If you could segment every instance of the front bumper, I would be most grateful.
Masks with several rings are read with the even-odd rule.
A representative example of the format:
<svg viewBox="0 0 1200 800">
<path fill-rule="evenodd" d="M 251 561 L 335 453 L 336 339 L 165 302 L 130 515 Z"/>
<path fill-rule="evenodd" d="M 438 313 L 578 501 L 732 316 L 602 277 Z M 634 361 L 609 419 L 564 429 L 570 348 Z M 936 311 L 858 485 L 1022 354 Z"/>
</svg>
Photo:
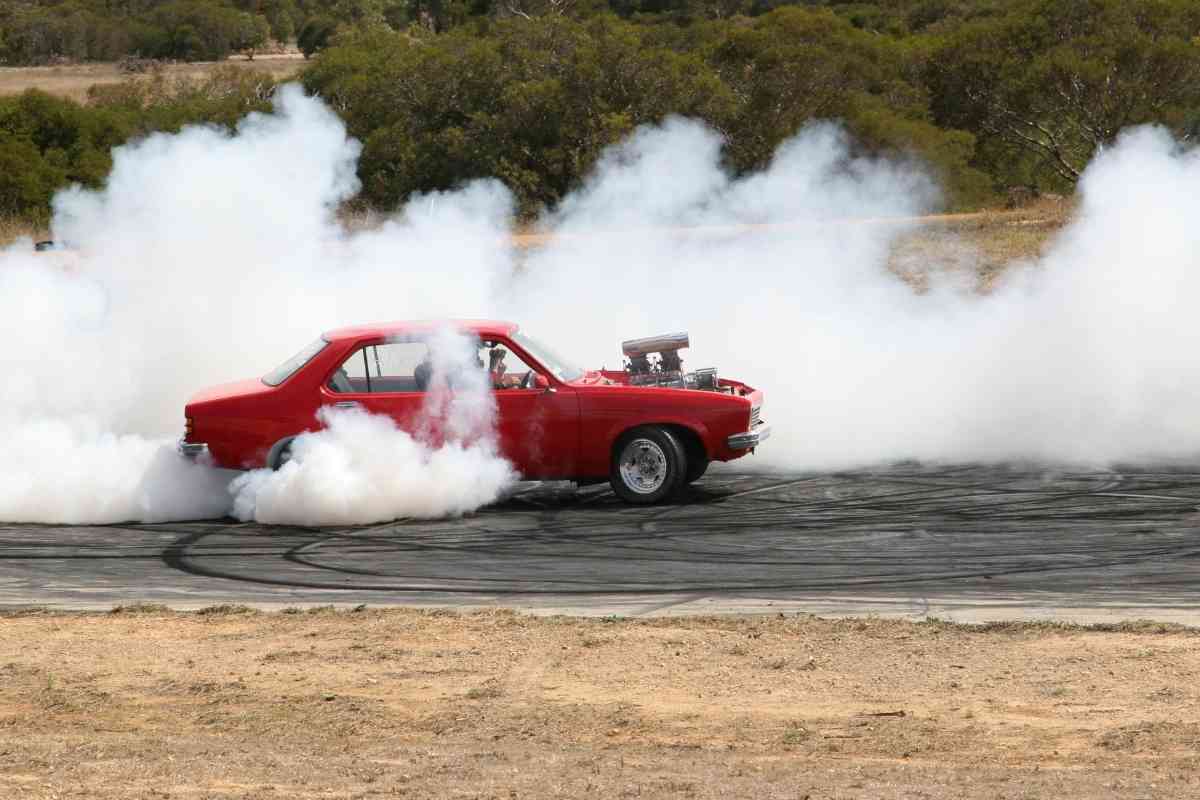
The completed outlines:
<svg viewBox="0 0 1200 800">
<path fill-rule="evenodd" d="M 753 430 L 731 435 L 727 438 L 727 445 L 732 450 L 738 450 L 753 449 L 770 437 L 771 429 L 769 425 L 765 424 L 758 424 Z"/>
<path fill-rule="evenodd" d="M 181 456 L 191 459 L 196 459 L 208 452 L 208 447 L 206 443 L 194 443 L 186 442 L 182 439 L 177 441 L 177 450 Z"/>
</svg>

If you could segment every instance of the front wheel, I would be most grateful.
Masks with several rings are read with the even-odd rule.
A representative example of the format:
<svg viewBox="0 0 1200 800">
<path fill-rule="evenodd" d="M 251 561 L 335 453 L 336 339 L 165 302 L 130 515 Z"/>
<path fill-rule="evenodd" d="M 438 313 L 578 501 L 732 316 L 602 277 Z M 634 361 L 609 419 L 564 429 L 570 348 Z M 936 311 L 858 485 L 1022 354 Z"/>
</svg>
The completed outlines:
<svg viewBox="0 0 1200 800">
<path fill-rule="evenodd" d="M 667 430 L 655 427 L 642 427 L 629 432 L 622 436 L 615 447 L 610 472 L 610 482 L 615 493 L 626 502 L 634 504 L 651 504 L 659 502 L 676 493 L 683 485 L 688 471 L 686 454 L 678 439 Z"/>
</svg>

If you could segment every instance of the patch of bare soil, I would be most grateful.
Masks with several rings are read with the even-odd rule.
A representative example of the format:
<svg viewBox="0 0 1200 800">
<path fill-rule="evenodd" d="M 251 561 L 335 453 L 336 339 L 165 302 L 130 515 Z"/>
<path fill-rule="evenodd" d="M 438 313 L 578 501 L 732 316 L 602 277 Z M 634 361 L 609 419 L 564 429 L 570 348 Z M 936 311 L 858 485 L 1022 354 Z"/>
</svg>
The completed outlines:
<svg viewBox="0 0 1200 800">
<path fill-rule="evenodd" d="M 19 218 L 0 216 L 0 247 L 6 247 L 19 238 L 26 237 L 36 241 L 48 237 L 47 230 L 33 223 Z"/>
<path fill-rule="evenodd" d="M 108 62 L 87 63 L 37 67 L 0 67 L 0 96 L 18 94 L 32 88 L 85 103 L 91 86 L 123 83 L 135 76 L 116 63 Z M 240 55 L 218 62 L 191 62 L 165 63 L 155 67 L 169 78 L 202 80 L 221 67 L 233 65 L 266 73 L 279 80 L 287 79 L 297 74 L 304 65 L 303 57 L 297 51 L 257 55 L 252 61 Z"/>
<path fill-rule="evenodd" d="M 1050 195 L 1018 210 L 993 210 L 964 214 L 939 215 L 921 218 L 917 226 L 897 237 L 890 255 L 889 268 L 919 290 L 926 290 L 936 281 L 955 283 L 965 288 L 987 293 L 994 288 L 1006 272 L 1023 264 L 1031 264 L 1041 257 L 1056 234 L 1069 220 L 1075 208 L 1074 201 Z"/>
<path fill-rule="evenodd" d="M 1152 625 L 1109 630 L 1014 624 L 975 629 L 940 624 L 768 617 L 634 620 L 539 618 L 504 612 L 459 614 L 405 610 L 313 611 L 265 614 L 224 607 L 188 615 L 145 606 L 110 614 L 10 614 L 0 619 L 0 798 L 678 797 L 683 798 L 1079 798 L 1200 796 L 1200 634 Z"/>
<path fill-rule="evenodd" d="M 936 281 L 950 281 L 969 290 L 989 292 L 1009 268 L 1036 261 L 1074 212 L 1075 201 L 1048 194 L 1019 209 L 1001 209 L 901 218 L 859 218 L 756 225 L 745 224 L 665 229 L 682 239 L 690 238 L 767 235 L 778 237 L 796 236 L 799 240 L 810 234 L 814 226 L 829 226 L 856 236 L 860 226 L 893 226 L 899 228 L 888 255 L 888 268 L 920 292 L 928 289 Z M 562 235 L 524 228 L 510 238 L 516 248 L 538 248 L 560 239 L 613 241 L 640 233 L 636 230 L 600 230 Z M 360 228 L 379 224 L 371 214 L 358 214 L 347 221 L 348 226 Z"/>
</svg>

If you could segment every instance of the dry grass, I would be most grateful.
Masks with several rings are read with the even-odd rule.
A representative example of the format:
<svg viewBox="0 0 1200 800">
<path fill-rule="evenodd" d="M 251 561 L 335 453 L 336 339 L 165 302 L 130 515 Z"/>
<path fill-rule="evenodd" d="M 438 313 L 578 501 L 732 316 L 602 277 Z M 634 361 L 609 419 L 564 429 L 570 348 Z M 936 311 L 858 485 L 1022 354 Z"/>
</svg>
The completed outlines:
<svg viewBox="0 0 1200 800">
<path fill-rule="evenodd" d="M 799 241 L 812 234 L 814 225 L 832 228 L 835 235 L 859 236 L 863 226 L 896 227 L 899 231 L 892 244 L 887 267 L 919 290 L 926 290 L 935 279 L 946 278 L 984 292 L 990 290 L 1005 270 L 1015 264 L 1036 259 L 1059 230 L 1068 222 L 1074 210 L 1074 202 L 1053 195 L 1017 210 L 997 209 L 967 213 L 932 215 L 914 218 L 840 219 L 790 224 L 738 225 L 669 229 L 669 233 L 681 239 L 770 236 L 783 241 L 793 238 Z M 635 229 L 571 234 L 572 239 L 614 247 L 624 238 L 640 235 Z M 520 248 L 539 248 L 555 240 L 556 236 L 527 228 L 512 236 L 513 243 Z M 364 216 L 359 225 L 369 227 Z"/>
<path fill-rule="evenodd" d="M 0 247 L 5 247 L 21 237 L 27 237 L 36 241 L 48 237 L 48 230 L 23 219 L 10 217 L 0 217 Z"/>
<path fill-rule="evenodd" d="M 1074 202 L 1056 197 L 1048 197 L 1020 210 L 993 210 L 970 214 L 946 215 L 926 218 L 924 224 L 900 236 L 893 249 L 890 264 L 892 269 L 919 288 L 926 288 L 938 276 L 970 281 L 978 290 L 986 291 L 993 287 L 1001 275 L 1014 264 L 1038 259 L 1055 233 L 1067 223 L 1074 211 Z"/>
<path fill-rule="evenodd" d="M 1200 701 L 1200 635 L 1188 629 L 1135 626 L 1110 632 L 1067 626 L 1013 625 L 985 628 L 870 620 L 826 621 L 805 617 L 615 620 L 534 618 L 501 611 L 464 615 L 397 610 L 237 613 L 177 614 L 144 606 L 114 614 L 0 614 L 0 796 L 25 798 L 626 797 L 997 798 L 1187 797 L 1200 795 L 1200 725 L 1194 711 Z"/>
<path fill-rule="evenodd" d="M 0 96 L 18 94 L 32 88 L 85 103 L 90 86 L 122 83 L 133 76 L 114 63 L 86 63 L 80 64 L 40 67 L 0 67 Z M 160 68 L 167 78 L 203 80 L 218 68 L 231 64 L 268 73 L 276 79 L 285 79 L 294 76 L 303 66 L 303 57 L 297 51 L 257 56 L 252 62 L 242 57 L 234 57 L 222 62 L 204 62 L 163 64 Z"/>
<path fill-rule="evenodd" d="M 887 220 L 843 221 L 832 224 L 847 225 L 903 224 L 914 228 L 896 237 L 888 267 L 919 289 L 926 289 L 936 277 L 949 277 L 984 291 L 990 289 L 1007 268 L 1014 264 L 1035 259 L 1043 253 L 1047 244 L 1069 219 L 1074 209 L 1073 203 L 1060 199 L 1045 199 L 1022 210 L 994 210 L 965 214 L 936 215 L 920 218 L 917 222 Z M 381 226 L 387 215 L 357 208 L 344 210 L 338 217 L 348 231 L 374 230 Z M 45 237 L 49 234 L 18 220 L 0 220 L 0 247 L 22 235 Z M 511 238 L 517 247 L 537 247 L 547 244 L 553 237 L 520 231 Z M 679 236 L 705 235 L 709 229 L 680 229 Z M 755 228 L 734 226 L 728 230 L 754 236 Z M 619 233 L 594 233 L 598 241 L 623 235 Z M 768 229 L 777 235 L 781 230 L 786 234 L 787 226 L 773 226 Z M 798 228 L 801 237 L 808 228 Z"/>
</svg>

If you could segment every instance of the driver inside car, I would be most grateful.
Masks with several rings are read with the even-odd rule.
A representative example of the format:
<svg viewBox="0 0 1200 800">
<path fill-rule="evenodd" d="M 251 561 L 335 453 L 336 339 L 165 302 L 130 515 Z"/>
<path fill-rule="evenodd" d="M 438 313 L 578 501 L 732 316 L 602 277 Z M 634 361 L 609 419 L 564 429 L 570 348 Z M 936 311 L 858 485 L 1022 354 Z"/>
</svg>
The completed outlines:
<svg viewBox="0 0 1200 800">
<path fill-rule="evenodd" d="M 491 383 L 494 389 L 503 389 L 520 387 L 521 378 L 514 375 L 506 375 L 507 365 L 503 362 L 508 352 L 501 347 L 492 347 L 489 351 L 489 364 L 488 369 Z"/>
</svg>

